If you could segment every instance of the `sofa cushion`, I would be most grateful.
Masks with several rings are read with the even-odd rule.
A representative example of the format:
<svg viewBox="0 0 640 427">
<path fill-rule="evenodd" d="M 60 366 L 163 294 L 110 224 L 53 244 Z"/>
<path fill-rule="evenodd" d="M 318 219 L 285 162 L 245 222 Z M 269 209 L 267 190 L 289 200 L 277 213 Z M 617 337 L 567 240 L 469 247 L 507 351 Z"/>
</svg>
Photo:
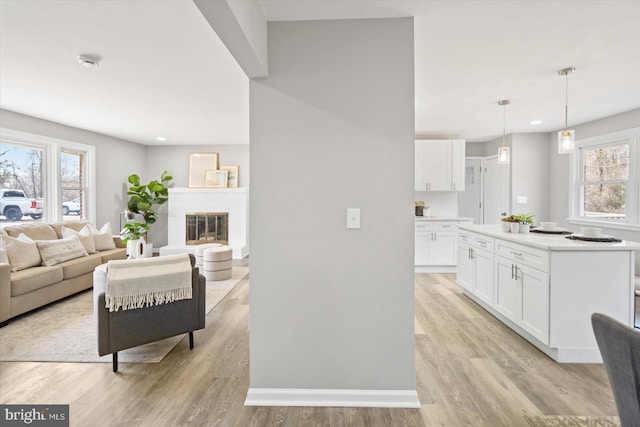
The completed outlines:
<svg viewBox="0 0 640 427">
<path fill-rule="evenodd" d="M 77 236 L 72 236 L 63 239 L 47 240 L 37 240 L 36 243 L 42 259 L 42 263 L 46 266 L 52 266 L 69 260 L 87 256 L 88 254 L 84 247 Z"/>
<path fill-rule="evenodd" d="M 80 241 L 85 249 L 87 253 L 92 254 L 96 252 L 95 244 L 91 229 L 88 225 L 85 225 L 79 232 L 71 228 L 65 226 L 61 227 L 62 238 L 68 238 L 66 237 L 76 236 Z"/>
<path fill-rule="evenodd" d="M 119 248 L 110 250 L 102 251 L 101 251 L 97 254 L 101 255 L 102 263 L 106 263 L 110 260 L 118 260 L 125 259 L 126 257 L 126 249 L 122 248 Z"/>
<path fill-rule="evenodd" d="M 24 234 L 33 240 L 53 240 L 59 238 L 53 228 L 47 224 L 36 221 L 24 222 L 26 223 L 3 228 L 10 237 L 17 237 L 21 234 Z"/>
<path fill-rule="evenodd" d="M 62 232 L 62 228 L 65 227 L 79 232 L 82 229 L 90 223 L 86 220 L 81 220 L 77 221 L 69 221 L 49 224 L 55 231 L 59 239 L 67 236 L 63 236 Z"/>
<path fill-rule="evenodd" d="M 36 266 L 41 265 L 41 258 L 36 243 L 27 236 L 23 234 L 21 234 L 16 238 L 9 236 L 1 236 L 13 271 L 17 271 Z"/>
<path fill-rule="evenodd" d="M 92 232 L 94 239 L 96 250 L 98 251 L 114 249 L 116 248 L 115 242 L 114 242 L 111 228 L 111 224 L 107 221 L 99 231 L 93 226 L 91 225 Z"/>
<path fill-rule="evenodd" d="M 63 270 L 63 277 L 65 280 L 73 278 L 93 271 L 98 265 L 102 264 L 102 260 L 100 254 L 94 254 L 74 259 L 58 264 Z"/>
<path fill-rule="evenodd" d="M 9 263 L 8 257 L 5 249 L 1 247 L 0 248 L 0 263 Z M 0 242 L 1 244 L 1 239 Z"/>
<path fill-rule="evenodd" d="M 46 266 L 39 266 L 11 273 L 11 295 L 16 296 L 24 294 L 59 282 L 63 280 L 63 272 L 61 266 L 44 267 Z"/>
</svg>

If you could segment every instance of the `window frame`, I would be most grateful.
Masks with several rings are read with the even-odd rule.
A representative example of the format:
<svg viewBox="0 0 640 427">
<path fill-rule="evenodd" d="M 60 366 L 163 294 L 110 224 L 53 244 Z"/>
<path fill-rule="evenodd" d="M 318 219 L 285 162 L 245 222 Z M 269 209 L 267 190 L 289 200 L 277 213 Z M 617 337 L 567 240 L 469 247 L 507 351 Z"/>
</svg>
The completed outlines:
<svg viewBox="0 0 640 427">
<path fill-rule="evenodd" d="M 569 224 L 600 226 L 610 228 L 640 230 L 640 127 L 576 141 L 576 150 L 571 154 L 570 213 Z M 584 150 L 589 149 L 613 146 L 623 144 L 629 144 L 629 175 L 625 190 L 625 220 L 600 219 L 583 216 L 583 186 Z M 618 181 L 610 181 L 613 183 Z"/>
<path fill-rule="evenodd" d="M 0 127 L 0 139 L 4 142 L 43 150 L 43 196 L 45 201 L 44 212 L 44 218 L 49 222 L 62 222 L 62 189 L 60 181 L 60 152 L 67 150 L 85 153 L 84 160 L 86 187 L 85 201 L 86 205 L 85 219 L 95 224 L 96 216 L 96 158 L 94 146 L 71 141 L 54 138 Z"/>
</svg>

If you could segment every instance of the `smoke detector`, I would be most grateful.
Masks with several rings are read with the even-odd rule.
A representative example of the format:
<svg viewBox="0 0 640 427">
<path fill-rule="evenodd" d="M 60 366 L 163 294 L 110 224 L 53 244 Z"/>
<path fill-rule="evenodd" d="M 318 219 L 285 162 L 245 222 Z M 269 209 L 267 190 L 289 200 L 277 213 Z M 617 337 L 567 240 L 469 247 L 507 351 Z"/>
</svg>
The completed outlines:
<svg viewBox="0 0 640 427">
<path fill-rule="evenodd" d="M 88 68 L 94 68 L 98 66 L 99 64 L 100 58 L 96 56 L 92 55 L 84 54 L 80 54 L 78 58 L 79 63 Z"/>
</svg>

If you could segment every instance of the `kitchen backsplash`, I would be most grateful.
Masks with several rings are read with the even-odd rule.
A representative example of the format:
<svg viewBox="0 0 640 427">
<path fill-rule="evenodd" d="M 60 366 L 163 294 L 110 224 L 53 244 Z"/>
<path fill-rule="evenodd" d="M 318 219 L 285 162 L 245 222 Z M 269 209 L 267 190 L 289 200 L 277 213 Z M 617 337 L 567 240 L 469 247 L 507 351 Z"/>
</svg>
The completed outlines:
<svg viewBox="0 0 640 427">
<path fill-rule="evenodd" d="M 415 200 L 421 200 L 425 202 L 425 206 L 429 206 L 431 216 L 444 217 L 458 217 L 458 192 L 415 192 Z"/>
</svg>

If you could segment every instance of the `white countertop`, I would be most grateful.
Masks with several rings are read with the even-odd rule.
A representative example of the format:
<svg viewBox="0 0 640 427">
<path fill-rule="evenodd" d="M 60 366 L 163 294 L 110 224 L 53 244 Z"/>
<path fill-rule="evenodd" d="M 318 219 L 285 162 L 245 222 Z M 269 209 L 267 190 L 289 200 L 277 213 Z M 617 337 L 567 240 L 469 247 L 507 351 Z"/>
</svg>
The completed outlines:
<svg viewBox="0 0 640 427">
<path fill-rule="evenodd" d="M 426 216 L 422 217 L 418 216 L 415 216 L 415 220 L 418 221 L 472 221 L 473 219 L 474 218 L 466 217 L 459 217 L 437 216 Z"/>
<path fill-rule="evenodd" d="M 511 241 L 520 244 L 553 251 L 619 251 L 640 250 L 640 243 L 628 241 L 624 241 L 616 243 L 592 242 L 566 239 L 564 235 L 556 235 L 536 233 L 512 233 L 502 231 L 501 225 L 473 225 L 461 224 L 458 229 L 466 230 L 496 238 Z"/>
</svg>

